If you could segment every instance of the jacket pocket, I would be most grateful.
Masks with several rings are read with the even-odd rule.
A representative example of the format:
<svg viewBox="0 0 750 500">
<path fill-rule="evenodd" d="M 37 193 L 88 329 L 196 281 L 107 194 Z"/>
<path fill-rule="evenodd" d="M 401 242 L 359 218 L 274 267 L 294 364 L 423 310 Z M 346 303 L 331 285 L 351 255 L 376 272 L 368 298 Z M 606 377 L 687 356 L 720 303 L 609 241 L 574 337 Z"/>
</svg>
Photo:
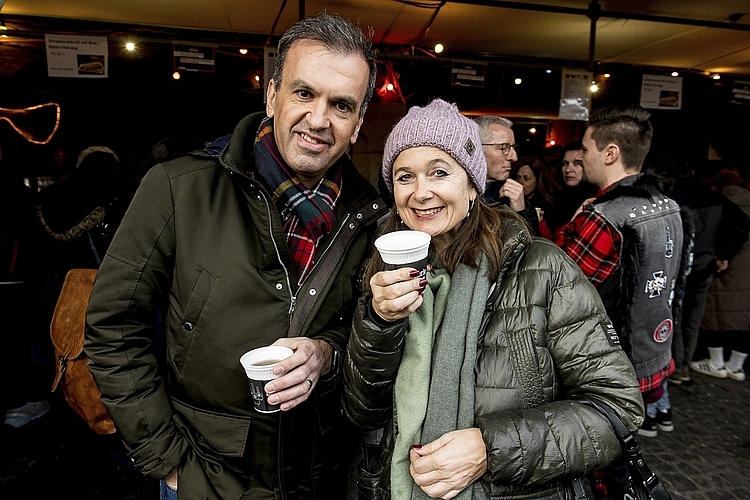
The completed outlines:
<svg viewBox="0 0 750 500">
<path fill-rule="evenodd" d="M 203 442 L 209 449 L 225 457 L 238 458 L 243 457 L 252 421 L 252 417 L 245 417 L 233 416 L 204 410 L 191 406 L 173 398 L 171 401 L 174 411 L 188 424 L 188 428 L 192 430 L 195 442 Z"/>
<path fill-rule="evenodd" d="M 208 300 L 212 290 L 217 280 L 215 276 L 211 275 L 207 270 L 202 269 L 191 291 L 179 320 L 179 327 L 173 325 L 174 329 L 180 331 L 180 335 L 169 335 L 168 340 L 175 343 L 168 346 L 171 353 L 171 361 L 176 372 L 181 374 L 189 356 L 189 351 L 196 336 L 200 330 L 198 322 Z"/>
</svg>

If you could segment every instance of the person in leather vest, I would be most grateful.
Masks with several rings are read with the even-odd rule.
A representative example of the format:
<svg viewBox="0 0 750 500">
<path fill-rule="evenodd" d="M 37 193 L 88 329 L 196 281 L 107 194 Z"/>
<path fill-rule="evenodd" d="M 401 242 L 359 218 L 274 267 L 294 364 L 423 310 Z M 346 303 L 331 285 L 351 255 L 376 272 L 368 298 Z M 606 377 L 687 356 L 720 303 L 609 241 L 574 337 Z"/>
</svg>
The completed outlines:
<svg viewBox="0 0 750 500">
<path fill-rule="evenodd" d="M 671 408 L 666 390 L 667 380 L 675 368 L 671 351 L 675 300 L 680 300 L 680 286 L 689 271 L 689 237 L 685 238 L 679 204 L 661 191 L 658 179 L 640 172 L 654 133 L 649 112 L 639 106 L 605 108 L 593 113 L 575 160 L 581 160 L 585 178 L 600 188 L 595 199 L 582 205 L 567 224 L 558 232 L 556 242 L 580 266 L 584 273 L 596 287 L 635 370 L 647 409 L 647 417 L 640 434 L 660 428 L 665 431 L 672 431 Z M 616 462 L 603 471 L 597 471 L 597 480 L 605 484 L 594 490 L 598 498 L 623 498 L 628 474 L 623 462 Z"/>
</svg>

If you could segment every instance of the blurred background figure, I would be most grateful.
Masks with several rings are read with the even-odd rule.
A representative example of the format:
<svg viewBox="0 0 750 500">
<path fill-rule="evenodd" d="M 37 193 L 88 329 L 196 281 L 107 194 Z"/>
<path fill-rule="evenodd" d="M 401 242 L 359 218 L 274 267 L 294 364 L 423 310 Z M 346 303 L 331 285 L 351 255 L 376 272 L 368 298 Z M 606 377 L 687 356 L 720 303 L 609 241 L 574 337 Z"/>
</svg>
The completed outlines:
<svg viewBox="0 0 750 500">
<path fill-rule="evenodd" d="M 153 146 L 148 156 L 136 173 L 136 177 L 139 182 L 147 172 L 155 165 L 186 155 L 192 151 L 203 149 L 206 145 L 206 141 L 196 136 L 173 136 L 162 139 Z"/>
<path fill-rule="evenodd" d="M 690 364 L 691 368 L 705 374 L 741 381 L 746 379 L 745 366 L 750 348 L 750 243 L 746 229 L 744 243 L 739 250 L 729 261 L 725 270 L 717 273 L 710 288 L 700 337 L 708 348 L 709 358 Z M 714 188 L 739 207 L 750 218 L 750 192 L 748 192 L 748 182 L 735 171 L 726 169 L 719 172 L 710 182 Z"/>
<path fill-rule="evenodd" d="M 730 259 L 746 240 L 750 222 L 743 212 L 725 196 L 711 189 L 696 178 L 693 170 L 689 164 L 668 159 L 651 160 L 645 169 L 663 180 L 665 193 L 680 204 L 684 218 L 688 218 L 693 226 L 694 239 L 692 265 L 684 287 L 683 301 L 680 314 L 675 316 L 672 350 L 676 371 L 668 377 L 671 384 L 678 385 L 691 382 L 690 369 L 698 342 L 699 333 L 705 312 L 709 290 L 715 273 L 725 270 Z M 711 365 L 702 366 L 698 371 L 704 373 L 711 370 Z M 723 359 L 719 367 L 723 367 Z"/>
<path fill-rule="evenodd" d="M 576 211 L 586 199 L 592 198 L 596 195 L 598 188 L 584 179 L 584 174 L 581 161 L 574 158 L 581 147 L 580 141 L 575 141 L 565 146 L 556 174 L 560 188 L 554 194 L 554 204 L 555 210 L 547 214 L 546 220 L 553 234 L 563 225 L 571 220 Z"/>
<path fill-rule="evenodd" d="M 43 389 L 49 394 L 55 371 L 54 349 L 50 339 L 49 325 L 67 272 L 74 268 L 98 268 L 134 192 L 134 180 L 128 169 L 122 166 L 116 153 L 108 147 L 94 146 L 85 149 L 78 155 L 75 170 L 69 175 L 43 189 L 39 194 L 36 210 L 36 226 L 40 232 L 41 256 L 39 262 L 39 293 L 34 304 L 35 310 L 30 322 L 41 340 L 35 355 L 39 366 L 38 371 L 44 380 Z"/>
<path fill-rule="evenodd" d="M 536 213 L 539 225 L 539 234 L 548 239 L 552 239 L 552 234 L 551 229 L 546 220 L 545 214 L 551 214 L 554 203 L 553 188 L 553 183 L 549 176 L 547 168 L 542 161 L 536 158 L 528 157 L 521 157 L 515 163 L 511 172 L 511 177 L 523 186 L 523 194 L 528 204 Z"/>
<path fill-rule="evenodd" d="M 0 395 L 5 424 L 18 428 L 49 413 L 50 405 L 47 400 L 50 381 L 35 363 L 38 346 L 48 341 L 38 329 L 33 328 L 29 320 L 35 316 L 34 300 L 38 295 L 35 291 L 38 283 L 37 274 L 39 263 L 39 235 L 35 221 L 36 191 L 23 183 L 22 174 L 0 160 L 0 311 L 4 320 L 4 361 L 0 365 Z"/>
</svg>

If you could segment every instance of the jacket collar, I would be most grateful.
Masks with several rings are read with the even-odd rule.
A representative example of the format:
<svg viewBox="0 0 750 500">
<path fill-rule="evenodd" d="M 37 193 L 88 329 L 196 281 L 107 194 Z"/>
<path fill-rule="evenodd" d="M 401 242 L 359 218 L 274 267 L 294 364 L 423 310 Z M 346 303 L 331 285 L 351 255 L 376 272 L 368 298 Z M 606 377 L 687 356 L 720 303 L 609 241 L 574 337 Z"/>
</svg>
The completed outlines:
<svg viewBox="0 0 750 500">
<path fill-rule="evenodd" d="M 258 128 L 265 115 L 262 111 L 245 116 L 236 126 L 229 142 L 220 154 L 219 159 L 221 165 L 235 177 L 239 177 L 249 182 L 254 182 L 250 174 L 254 169 L 254 143 Z M 367 205 L 368 210 L 361 212 L 368 214 L 362 222 L 366 225 L 373 223 L 381 216 L 386 213 L 387 207 L 374 188 L 358 171 L 349 158 L 345 156 L 344 161 L 342 186 L 340 201 L 337 205 L 337 212 L 341 207 L 349 211 L 357 211 Z"/>
</svg>

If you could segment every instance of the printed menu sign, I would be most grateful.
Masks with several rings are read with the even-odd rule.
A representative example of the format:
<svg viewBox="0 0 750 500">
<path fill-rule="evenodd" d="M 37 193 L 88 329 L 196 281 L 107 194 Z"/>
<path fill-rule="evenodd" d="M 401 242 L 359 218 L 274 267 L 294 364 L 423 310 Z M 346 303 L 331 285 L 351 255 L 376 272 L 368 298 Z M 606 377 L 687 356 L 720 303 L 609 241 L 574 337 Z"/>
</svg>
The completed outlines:
<svg viewBox="0 0 750 500">
<path fill-rule="evenodd" d="M 53 77 L 98 78 L 108 78 L 108 45 L 106 37 L 77 36 L 67 35 L 45 34 L 45 38 L 48 72 L 48 76 Z"/>
<path fill-rule="evenodd" d="M 593 79 L 593 73 L 585 70 L 569 68 L 562 71 L 561 95 L 558 115 L 560 119 L 579 120 L 588 121 L 590 104 L 590 86 Z"/>
<path fill-rule="evenodd" d="M 681 109 L 682 101 L 682 77 L 661 76 L 644 74 L 642 82 L 641 97 L 640 105 L 645 108 L 670 110 L 677 110 Z"/>
</svg>

